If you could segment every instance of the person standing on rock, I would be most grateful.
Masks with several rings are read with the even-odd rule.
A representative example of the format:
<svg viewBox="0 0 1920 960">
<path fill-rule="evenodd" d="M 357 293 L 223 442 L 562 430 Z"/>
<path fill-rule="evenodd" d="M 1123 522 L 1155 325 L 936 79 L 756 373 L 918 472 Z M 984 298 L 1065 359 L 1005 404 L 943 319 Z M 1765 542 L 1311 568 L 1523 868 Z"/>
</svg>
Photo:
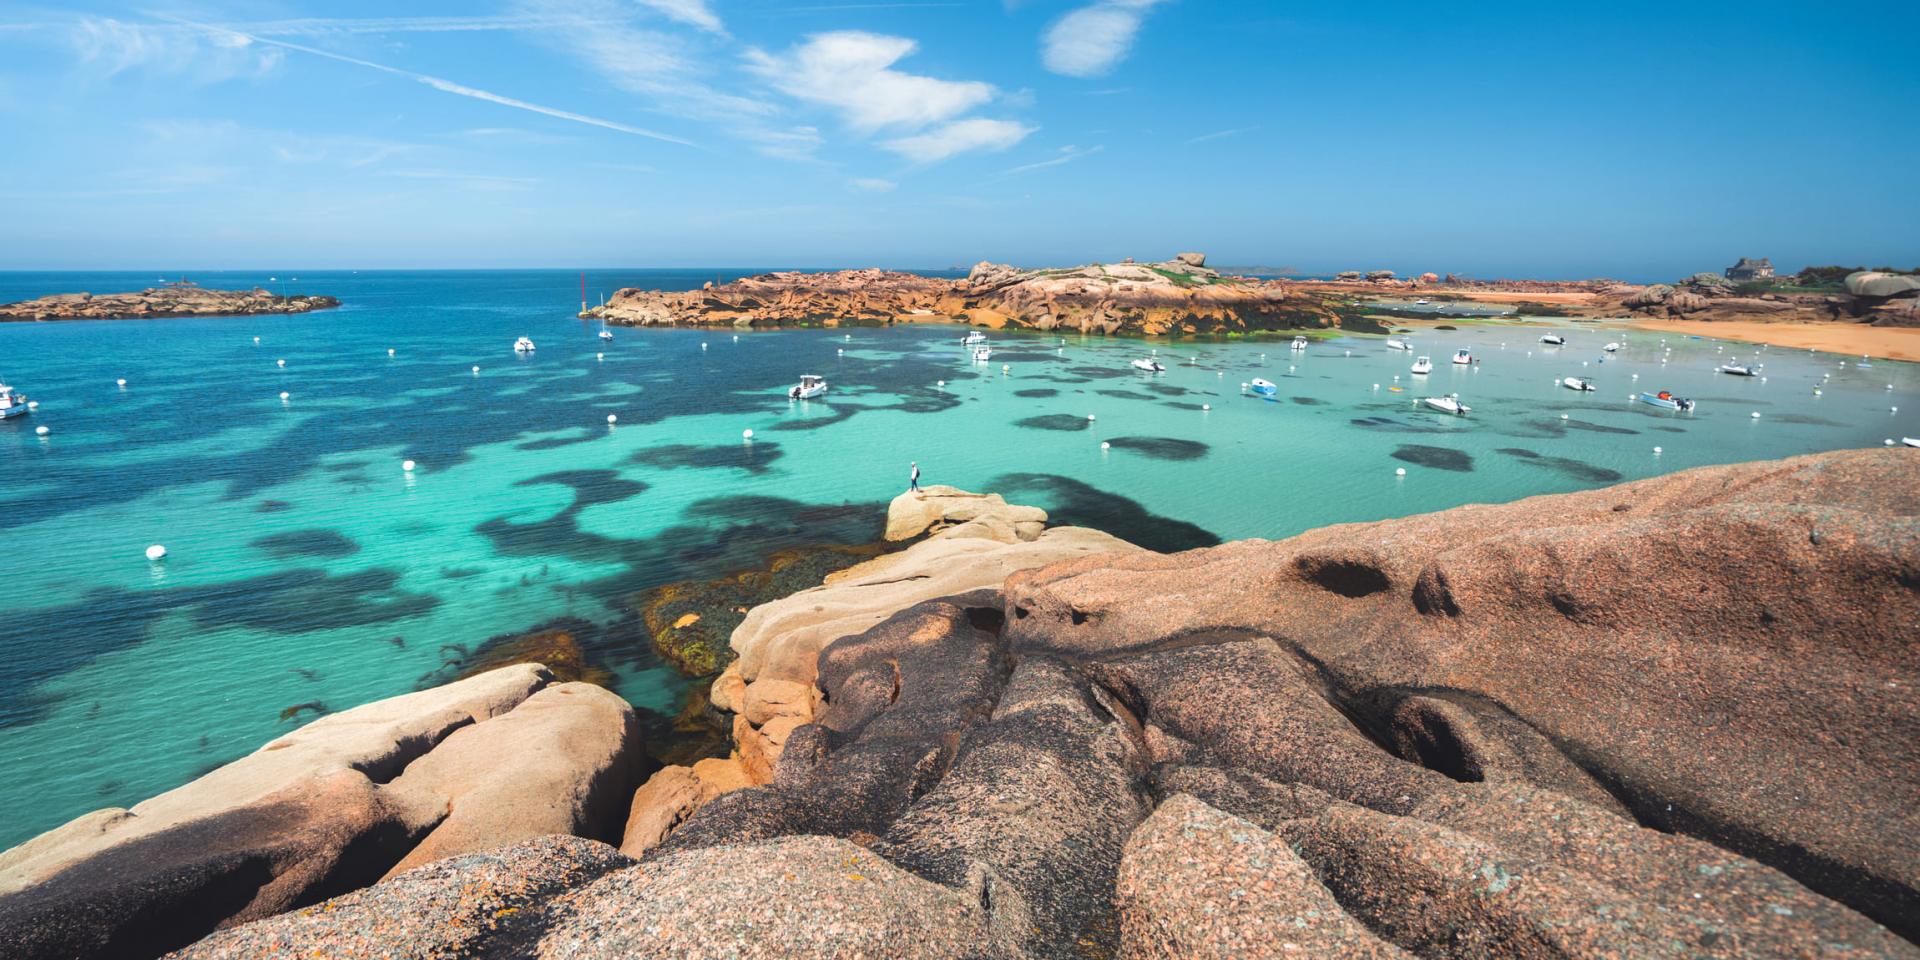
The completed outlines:
<svg viewBox="0 0 1920 960">
<path fill-rule="evenodd" d="M 918 493 L 920 489 L 919 484 L 920 470 L 915 460 L 911 464 L 909 491 Z"/>
</svg>

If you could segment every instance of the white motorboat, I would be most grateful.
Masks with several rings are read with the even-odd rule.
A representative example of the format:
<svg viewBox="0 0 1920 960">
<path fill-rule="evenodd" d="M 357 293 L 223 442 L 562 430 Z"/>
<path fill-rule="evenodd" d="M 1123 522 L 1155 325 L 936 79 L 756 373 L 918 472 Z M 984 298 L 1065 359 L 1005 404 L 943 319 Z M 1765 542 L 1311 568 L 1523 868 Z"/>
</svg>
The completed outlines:
<svg viewBox="0 0 1920 960">
<path fill-rule="evenodd" d="M 1621 344 L 1617 342 L 1608 342 L 1603 348 L 1604 351 L 1610 353 L 1618 352 L 1621 348 Z"/>
<path fill-rule="evenodd" d="M 970 331 L 963 339 L 963 345 L 969 346 L 986 343 L 988 338 L 983 332 L 977 331 Z"/>
<path fill-rule="evenodd" d="M 1914 448 L 1920 448 L 1920 438 L 1907 437 L 1903 437 L 1901 442 L 1904 446 Z"/>
<path fill-rule="evenodd" d="M 979 345 L 974 347 L 971 351 L 971 359 L 976 362 L 984 362 L 990 360 L 992 355 L 992 349 L 983 342 Z"/>
<path fill-rule="evenodd" d="M 604 327 L 598 332 L 598 338 L 604 341 L 610 341 L 614 339 L 613 334 L 607 329 Z"/>
<path fill-rule="evenodd" d="M 1307 349 L 1309 344 L 1308 340 L 1303 336 L 1297 336 L 1292 340 L 1291 349 L 1297 351 L 1303 351 Z"/>
<path fill-rule="evenodd" d="M 1411 344 L 1405 340 L 1389 338 L 1385 341 L 1385 345 L 1390 349 L 1410 352 L 1413 348 Z"/>
<path fill-rule="evenodd" d="M 1452 363 L 1462 365 L 1472 364 L 1473 360 L 1473 356 L 1468 348 L 1461 348 L 1452 356 Z"/>
<path fill-rule="evenodd" d="M 1561 384 L 1569 389 L 1584 392 L 1593 392 L 1596 388 L 1590 381 L 1584 378 L 1568 376 L 1562 379 Z"/>
<path fill-rule="evenodd" d="M 802 376 L 799 383 L 789 388 L 788 394 L 790 399 L 797 400 L 808 400 L 824 395 L 828 390 L 828 383 L 822 376 L 808 374 Z"/>
<path fill-rule="evenodd" d="M 1565 345 L 1566 339 L 1564 336 L 1556 334 L 1544 334 L 1538 339 L 1541 343 L 1550 345 L 1559 346 Z"/>
<path fill-rule="evenodd" d="M 1249 385 L 1252 392 L 1264 396 L 1273 396 L 1277 391 L 1277 385 L 1262 378 L 1253 378 Z"/>
<path fill-rule="evenodd" d="M 1411 373 L 1420 375 L 1429 374 L 1433 368 L 1433 364 L 1429 356 L 1419 356 L 1411 366 Z"/>
<path fill-rule="evenodd" d="M 1758 376 L 1761 370 L 1761 365 L 1755 364 L 1743 364 L 1729 363 L 1720 366 L 1717 372 L 1740 376 L 1751 377 Z"/>
<path fill-rule="evenodd" d="M 1149 357 L 1150 358 L 1139 358 L 1131 361 L 1131 366 L 1137 369 L 1149 372 L 1162 372 L 1166 369 L 1157 359 Z"/>
<path fill-rule="evenodd" d="M 1429 305 L 1432 301 L 1428 298 L 1420 298 L 1416 300 L 1416 305 Z"/>
<path fill-rule="evenodd" d="M 1471 408 L 1460 401 L 1459 394 L 1450 394 L 1440 397 L 1420 398 L 1419 403 L 1436 410 L 1455 415 L 1463 415 L 1470 412 Z"/>
<path fill-rule="evenodd" d="M 534 352 L 536 348 L 534 343 L 529 337 L 521 336 L 515 342 L 513 346 L 514 351 L 521 353 L 527 353 Z"/>
<path fill-rule="evenodd" d="M 0 420 L 7 419 L 27 414 L 30 410 L 28 398 L 23 394 L 15 392 L 10 386 L 0 382 Z"/>
<path fill-rule="evenodd" d="M 1691 399 L 1677 396 L 1668 391 L 1660 391 L 1656 393 L 1642 392 L 1635 397 L 1637 401 L 1667 409 L 1685 412 L 1691 412 L 1696 404 Z"/>
</svg>

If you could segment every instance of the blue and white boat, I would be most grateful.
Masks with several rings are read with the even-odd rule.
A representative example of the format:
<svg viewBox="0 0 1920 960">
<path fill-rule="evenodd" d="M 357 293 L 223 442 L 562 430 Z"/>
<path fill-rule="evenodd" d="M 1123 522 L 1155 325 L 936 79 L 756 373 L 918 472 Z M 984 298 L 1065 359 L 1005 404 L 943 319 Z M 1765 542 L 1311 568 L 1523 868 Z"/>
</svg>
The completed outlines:
<svg viewBox="0 0 1920 960">
<path fill-rule="evenodd" d="M 1675 395 L 1668 391 L 1661 391 L 1657 393 L 1642 392 L 1636 396 L 1635 400 L 1666 409 L 1689 412 L 1694 409 L 1695 403 L 1691 399 Z"/>
<path fill-rule="evenodd" d="M 4 383 L 0 383 L 0 420 L 8 419 L 27 414 L 31 408 L 27 397 L 23 394 L 17 393 L 10 387 Z"/>
<path fill-rule="evenodd" d="M 963 345 L 970 346 L 987 343 L 987 335 L 980 331 L 971 331 L 963 339 Z"/>
<path fill-rule="evenodd" d="M 1260 378 L 1253 378 L 1249 384 L 1251 391 L 1256 394 L 1263 396 L 1274 396 L 1277 392 L 1277 385 L 1270 381 Z"/>
</svg>

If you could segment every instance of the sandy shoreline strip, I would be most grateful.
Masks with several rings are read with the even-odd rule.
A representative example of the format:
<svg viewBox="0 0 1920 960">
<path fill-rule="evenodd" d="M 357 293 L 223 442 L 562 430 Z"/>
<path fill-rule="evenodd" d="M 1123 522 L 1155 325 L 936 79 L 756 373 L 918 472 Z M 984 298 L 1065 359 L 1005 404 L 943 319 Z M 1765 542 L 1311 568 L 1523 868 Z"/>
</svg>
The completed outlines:
<svg viewBox="0 0 1920 960">
<path fill-rule="evenodd" d="M 1635 319 L 1630 323 L 1633 329 L 1824 351 L 1845 355 L 1920 362 L 1920 328 L 1878 327 L 1865 324 L 1834 322 L 1703 321 Z"/>
</svg>

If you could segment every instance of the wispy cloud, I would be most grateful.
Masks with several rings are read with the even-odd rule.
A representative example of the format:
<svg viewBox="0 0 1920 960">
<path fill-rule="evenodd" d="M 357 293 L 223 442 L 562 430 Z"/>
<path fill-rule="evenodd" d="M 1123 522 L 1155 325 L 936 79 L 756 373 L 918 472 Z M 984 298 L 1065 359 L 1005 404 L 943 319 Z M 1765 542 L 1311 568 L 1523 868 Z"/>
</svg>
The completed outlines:
<svg viewBox="0 0 1920 960">
<path fill-rule="evenodd" d="M 1237 136 L 1257 130 L 1257 126 L 1244 127 L 1222 130 L 1196 136 L 1184 141 L 1185 145 L 1190 145 L 1213 140 Z"/>
<path fill-rule="evenodd" d="M 934 163 L 962 153 L 976 150 L 1003 151 L 1015 145 L 1037 129 L 1015 121 L 979 118 L 948 123 L 923 134 L 886 141 L 881 146 L 918 163 Z"/>
<path fill-rule="evenodd" d="M 705 0 L 638 0 L 643 6 L 651 8 L 675 21 L 715 33 L 725 34 L 725 30 L 718 16 L 714 14 Z"/>
<path fill-rule="evenodd" d="M 1070 12 L 1055 22 L 1043 36 L 1042 60 L 1047 69 L 1056 73 L 1077 77 L 1091 77 L 1107 73 L 1130 52 L 1143 21 L 1150 10 L 1164 0 L 1100 0 Z"/>
<path fill-rule="evenodd" d="M 224 27 L 170 18 L 173 23 L 203 31 L 210 36 L 236 42 L 243 40 L 250 44 L 263 44 L 349 64 L 413 80 L 438 91 L 556 118 L 638 136 L 689 146 L 694 145 L 685 139 L 619 122 L 532 103 L 437 77 L 287 41 L 255 36 Z"/>
<path fill-rule="evenodd" d="M 993 99 L 995 88 L 985 82 L 944 80 L 895 70 L 892 66 L 918 49 L 916 42 L 909 38 L 854 31 L 815 34 L 783 54 L 770 54 L 754 48 L 746 52 L 749 69 L 766 79 L 774 88 L 797 99 L 837 109 L 851 128 L 869 133 L 888 127 L 917 128 L 954 117 Z"/>
<path fill-rule="evenodd" d="M 897 188 L 896 181 L 878 178 L 857 178 L 850 181 L 849 186 L 862 192 L 879 193 L 890 192 Z"/>
<path fill-rule="evenodd" d="M 111 18 L 83 16 L 68 27 L 67 42 L 93 74 L 111 77 L 130 70 L 145 69 L 186 76 L 209 82 L 230 79 L 237 76 L 264 74 L 278 65 L 285 55 L 280 50 L 258 45 L 245 34 L 213 33 L 175 26 L 128 22 Z"/>
<path fill-rule="evenodd" d="M 1047 168 L 1060 166 L 1081 158 L 1101 152 L 1105 145 L 1097 145 L 1084 149 L 1069 145 L 1060 149 L 1058 155 L 1049 159 L 1012 167 L 1002 172 L 1002 176 L 1010 176 Z"/>
</svg>

